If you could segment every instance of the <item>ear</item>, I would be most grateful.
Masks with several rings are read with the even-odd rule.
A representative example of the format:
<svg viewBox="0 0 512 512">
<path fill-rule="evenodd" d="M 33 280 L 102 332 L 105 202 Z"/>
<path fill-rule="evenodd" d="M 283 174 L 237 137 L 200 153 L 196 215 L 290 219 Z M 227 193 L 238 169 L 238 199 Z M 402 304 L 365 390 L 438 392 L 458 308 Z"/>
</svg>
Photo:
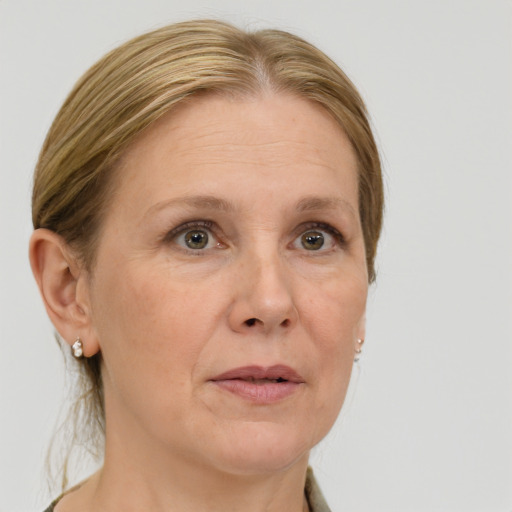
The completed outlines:
<svg viewBox="0 0 512 512">
<path fill-rule="evenodd" d="M 52 231 L 40 228 L 34 231 L 30 240 L 29 253 L 30 263 L 47 312 L 53 324 L 63 339 L 71 346 L 78 336 L 82 339 L 84 356 L 90 357 L 99 351 L 99 347 L 92 323 L 89 295 L 89 285 L 88 274 L 62 237 Z"/>
</svg>

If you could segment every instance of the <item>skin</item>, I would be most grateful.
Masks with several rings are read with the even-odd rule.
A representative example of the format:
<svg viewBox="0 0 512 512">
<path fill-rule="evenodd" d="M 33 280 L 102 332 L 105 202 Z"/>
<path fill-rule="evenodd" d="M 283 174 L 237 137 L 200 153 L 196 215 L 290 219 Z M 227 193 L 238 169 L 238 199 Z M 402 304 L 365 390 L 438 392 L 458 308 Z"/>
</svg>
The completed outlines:
<svg viewBox="0 0 512 512">
<path fill-rule="evenodd" d="M 358 207 L 357 162 L 346 135 L 322 108 L 295 96 L 268 93 L 256 98 L 234 99 L 218 96 L 204 96 L 162 118 L 132 144 L 116 170 L 117 185 L 104 220 L 95 266 L 90 275 L 81 267 L 66 244 L 54 233 L 37 229 L 31 240 L 31 263 L 50 317 L 62 336 L 72 344 L 78 334 L 83 340 L 85 357 L 102 350 L 107 424 L 105 464 L 101 471 L 58 503 L 57 511 L 75 510 L 242 510 L 247 511 L 302 510 L 304 481 L 309 452 L 328 432 L 339 413 L 348 385 L 358 338 L 363 338 L 368 276 Z M 270 404 L 255 403 L 218 387 L 211 378 L 233 368 L 250 365 L 267 367 L 278 363 L 292 367 L 303 380 L 289 396 Z M 203 248 L 187 247 L 187 237 L 197 240 L 206 233 L 209 243 Z M 316 243 L 304 245 L 304 234 L 313 235 Z"/>
</svg>

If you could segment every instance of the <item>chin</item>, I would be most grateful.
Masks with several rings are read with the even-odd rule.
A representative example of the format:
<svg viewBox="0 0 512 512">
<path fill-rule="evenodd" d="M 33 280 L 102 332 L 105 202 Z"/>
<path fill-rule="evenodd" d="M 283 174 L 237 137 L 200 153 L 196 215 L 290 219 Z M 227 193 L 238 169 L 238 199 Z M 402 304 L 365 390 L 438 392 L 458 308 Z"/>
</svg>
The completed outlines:
<svg viewBox="0 0 512 512">
<path fill-rule="evenodd" d="M 217 462 L 220 462 L 222 470 L 232 474 L 249 475 L 276 473 L 284 471 L 303 460 L 306 466 L 311 448 L 321 439 L 315 442 L 310 434 L 293 431 L 289 428 L 282 425 L 259 423 L 248 423 L 238 429 L 237 433 L 232 431 L 226 438 L 226 444 L 216 456 Z"/>
</svg>

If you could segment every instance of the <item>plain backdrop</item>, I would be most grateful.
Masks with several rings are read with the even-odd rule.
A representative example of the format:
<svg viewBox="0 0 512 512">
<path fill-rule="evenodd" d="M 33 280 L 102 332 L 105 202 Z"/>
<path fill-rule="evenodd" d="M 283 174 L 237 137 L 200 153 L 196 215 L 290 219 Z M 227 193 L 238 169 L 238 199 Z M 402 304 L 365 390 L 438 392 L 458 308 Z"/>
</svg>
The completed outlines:
<svg viewBox="0 0 512 512">
<path fill-rule="evenodd" d="M 0 0 L 0 512 L 42 511 L 51 499 L 44 486 L 44 454 L 63 396 L 63 364 L 28 266 L 27 244 L 30 233 L 30 197 L 31 175 L 43 138 L 59 106 L 78 77 L 104 53 L 134 35 L 170 22 L 196 17 L 223 18 L 245 28 L 276 27 L 295 32 L 319 46 L 342 66 L 362 92 L 370 111 L 382 153 L 386 176 L 387 214 L 378 263 L 378 281 L 371 291 L 368 316 L 368 334 L 363 356 L 344 411 L 332 434 L 316 449 L 311 462 L 333 511 L 486 511 L 512 512 L 512 1 L 506 0 L 355 1 L 343 0 L 182 1 L 172 0 Z"/>
</svg>

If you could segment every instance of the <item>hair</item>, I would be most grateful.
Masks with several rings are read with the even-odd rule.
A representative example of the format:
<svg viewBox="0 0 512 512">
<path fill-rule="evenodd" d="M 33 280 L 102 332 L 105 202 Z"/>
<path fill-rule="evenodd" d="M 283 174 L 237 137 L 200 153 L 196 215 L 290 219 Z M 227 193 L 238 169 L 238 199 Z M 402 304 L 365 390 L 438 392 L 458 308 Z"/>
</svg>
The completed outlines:
<svg viewBox="0 0 512 512">
<path fill-rule="evenodd" d="M 109 196 L 112 192 L 116 164 L 132 141 L 159 118 L 195 95 L 213 93 L 245 97 L 256 97 L 264 92 L 292 94 L 320 105 L 338 122 L 350 140 L 358 162 L 359 210 L 365 246 L 369 283 L 375 280 L 374 262 L 383 216 L 383 187 L 379 153 L 369 123 L 365 106 L 354 85 L 339 67 L 317 48 L 298 37 L 280 30 L 264 30 L 248 33 L 224 22 L 209 20 L 198 20 L 169 25 L 132 39 L 110 52 L 86 72 L 72 90 L 57 115 L 44 142 L 35 171 L 32 201 L 33 228 L 46 228 L 60 235 L 74 251 L 86 269 L 93 271 L 96 251 Z M 83 384 L 75 410 L 75 418 L 81 414 L 81 422 L 103 428 L 104 420 L 103 390 L 100 367 L 102 354 L 80 360 Z M 98 436 L 89 435 L 89 442 Z"/>
</svg>

